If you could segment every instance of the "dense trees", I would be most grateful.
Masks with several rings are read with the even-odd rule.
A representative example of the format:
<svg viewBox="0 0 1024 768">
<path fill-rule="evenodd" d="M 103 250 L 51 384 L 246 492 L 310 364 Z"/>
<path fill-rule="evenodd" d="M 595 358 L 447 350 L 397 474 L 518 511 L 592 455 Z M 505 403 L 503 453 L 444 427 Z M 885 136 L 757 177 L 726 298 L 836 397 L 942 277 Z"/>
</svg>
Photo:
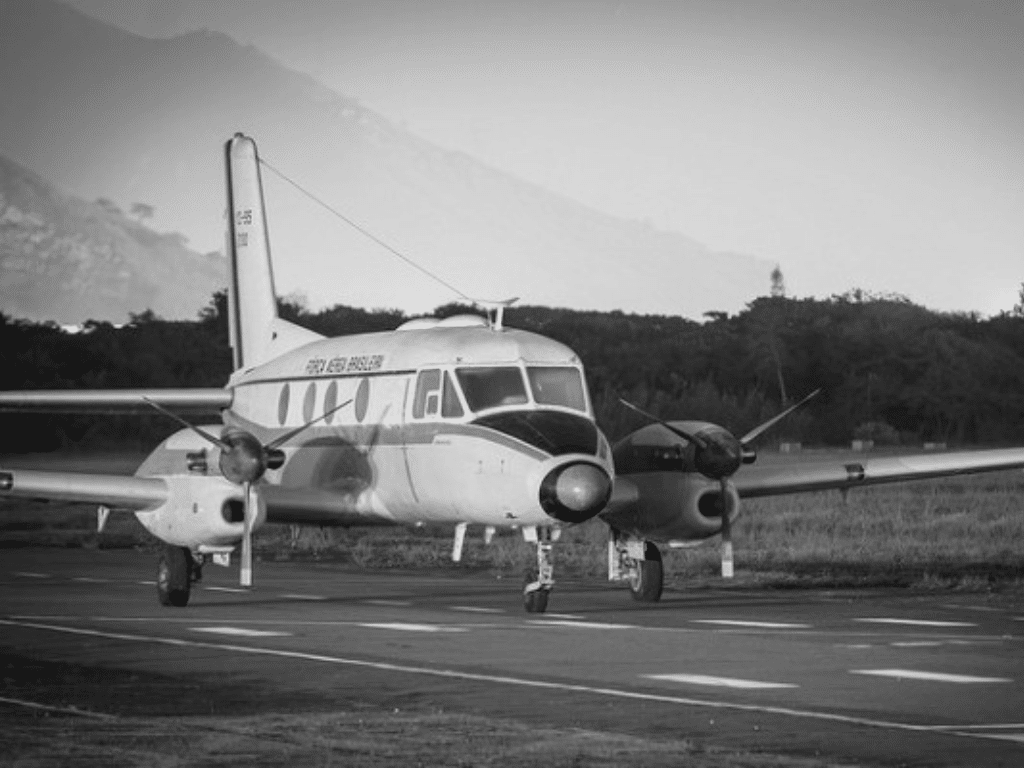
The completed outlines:
<svg viewBox="0 0 1024 768">
<path fill-rule="evenodd" d="M 505 325 L 537 332 L 570 345 L 585 363 L 599 421 L 613 439 L 641 425 L 637 417 L 616 403 L 620 395 L 666 418 L 709 419 L 741 433 L 770 416 L 788 402 L 822 386 L 824 394 L 773 434 L 774 439 L 798 439 L 809 443 L 838 444 L 869 433 L 909 443 L 940 441 L 956 444 L 1024 442 L 1024 312 L 1010 312 L 986 320 L 974 315 L 931 312 L 898 296 L 876 296 L 856 291 L 824 300 L 787 298 L 781 294 L 757 299 L 735 316 L 714 312 L 703 324 L 677 317 L 579 311 L 529 306 L 508 309 Z M 226 296 L 220 292 L 196 322 L 166 322 L 144 312 L 123 328 L 93 322 L 80 334 L 67 334 L 55 326 L 0 318 L 0 388 L 221 386 L 231 369 L 226 326 Z M 115 439 L 126 434 L 143 443 L 175 427 L 158 419 L 3 416 L 0 448 L 8 450 Z M 406 318 L 396 310 L 369 311 L 339 306 L 313 313 L 296 300 L 281 305 L 283 316 L 328 336 L 393 329 Z M 436 310 L 439 317 L 470 310 L 449 304 Z"/>
</svg>

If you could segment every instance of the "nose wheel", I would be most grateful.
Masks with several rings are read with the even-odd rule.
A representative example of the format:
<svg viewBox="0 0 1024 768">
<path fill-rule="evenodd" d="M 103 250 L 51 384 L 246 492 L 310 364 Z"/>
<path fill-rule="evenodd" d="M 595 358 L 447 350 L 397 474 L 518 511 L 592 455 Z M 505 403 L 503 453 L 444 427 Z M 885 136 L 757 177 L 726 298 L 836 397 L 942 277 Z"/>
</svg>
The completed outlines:
<svg viewBox="0 0 1024 768">
<path fill-rule="evenodd" d="M 553 544 L 560 536 L 560 529 L 548 527 L 525 527 L 523 531 L 525 540 L 536 545 L 536 566 L 527 571 L 524 582 L 523 598 L 525 610 L 530 613 L 542 613 L 546 611 L 549 595 L 554 585 L 552 554 Z"/>
</svg>

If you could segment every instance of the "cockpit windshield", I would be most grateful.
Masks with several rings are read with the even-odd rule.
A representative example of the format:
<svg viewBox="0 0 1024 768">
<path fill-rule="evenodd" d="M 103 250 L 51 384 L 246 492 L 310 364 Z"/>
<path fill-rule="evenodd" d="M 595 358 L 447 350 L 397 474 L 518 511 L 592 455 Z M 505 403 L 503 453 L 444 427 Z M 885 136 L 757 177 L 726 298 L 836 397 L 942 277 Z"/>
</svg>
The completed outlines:
<svg viewBox="0 0 1024 768">
<path fill-rule="evenodd" d="M 581 374 L 576 367 L 527 367 L 527 373 L 534 400 L 539 405 L 555 405 L 586 412 L 586 403 Z"/>
<path fill-rule="evenodd" d="M 461 386 L 469 408 L 475 413 L 495 407 L 526 404 L 528 399 L 521 371 L 518 367 L 474 367 L 456 369 L 456 376 Z"/>
</svg>

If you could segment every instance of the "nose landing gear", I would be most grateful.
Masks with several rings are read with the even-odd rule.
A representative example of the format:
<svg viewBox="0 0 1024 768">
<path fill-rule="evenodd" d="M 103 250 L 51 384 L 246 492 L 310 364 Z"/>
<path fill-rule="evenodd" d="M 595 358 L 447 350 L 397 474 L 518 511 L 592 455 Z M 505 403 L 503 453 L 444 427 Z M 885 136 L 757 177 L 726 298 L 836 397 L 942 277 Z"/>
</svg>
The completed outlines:
<svg viewBox="0 0 1024 768">
<path fill-rule="evenodd" d="M 528 543 L 534 543 L 536 547 L 536 566 L 529 569 L 526 574 L 523 593 L 524 607 L 528 613 L 542 613 L 546 611 L 549 594 L 554 585 L 552 554 L 553 544 L 560 536 L 561 532 L 560 528 L 527 526 L 523 528 L 524 540 Z"/>
</svg>

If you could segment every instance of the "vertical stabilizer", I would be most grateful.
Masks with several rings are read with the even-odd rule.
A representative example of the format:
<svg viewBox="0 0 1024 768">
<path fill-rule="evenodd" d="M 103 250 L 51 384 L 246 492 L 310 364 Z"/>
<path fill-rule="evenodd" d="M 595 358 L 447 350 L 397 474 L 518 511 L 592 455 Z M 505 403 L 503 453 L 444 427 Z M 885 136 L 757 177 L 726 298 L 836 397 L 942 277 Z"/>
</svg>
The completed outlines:
<svg viewBox="0 0 1024 768">
<path fill-rule="evenodd" d="M 254 139 L 237 132 L 226 144 L 228 212 L 228 243 L 230 266 L 229 307 L 229 323 L 235 369 L 250 368 L 297 347 L 323 337 L 278 318 L 264 202 L 257 149 Z"/>
</svg>

